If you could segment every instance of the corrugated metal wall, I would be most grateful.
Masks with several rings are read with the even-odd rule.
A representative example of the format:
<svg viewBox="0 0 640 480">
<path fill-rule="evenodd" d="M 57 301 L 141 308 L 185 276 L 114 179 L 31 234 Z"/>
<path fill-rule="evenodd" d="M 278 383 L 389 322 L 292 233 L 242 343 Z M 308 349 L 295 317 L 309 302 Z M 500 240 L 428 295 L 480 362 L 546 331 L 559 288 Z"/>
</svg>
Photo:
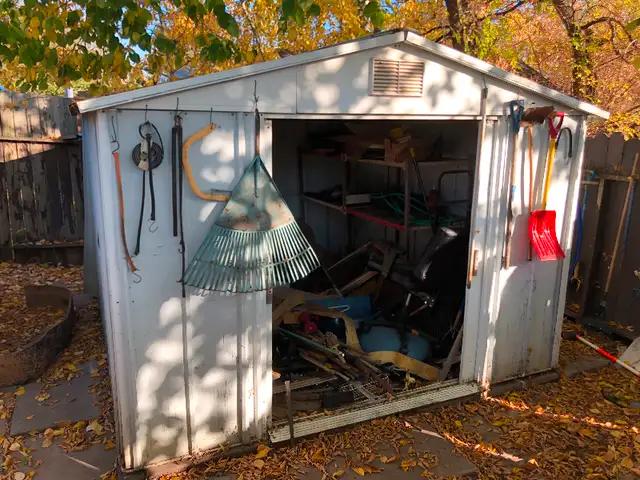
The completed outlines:
<svg viewBox="0 0 640 480">
<path fill-rule="evenodd" d="M 12 93 L 0 92 L 0 184 L 2 194 L 0 198 L 0 258 L 30 257 L 34 248 L 40 249 L 53 246 L 81 245 L 83 237 L 83 202 L 81 146 L 77 136 L 76 118 L 71 116 L 68 110 L 70 99 L 59 97 L 38 97 Z"/>
</svg>

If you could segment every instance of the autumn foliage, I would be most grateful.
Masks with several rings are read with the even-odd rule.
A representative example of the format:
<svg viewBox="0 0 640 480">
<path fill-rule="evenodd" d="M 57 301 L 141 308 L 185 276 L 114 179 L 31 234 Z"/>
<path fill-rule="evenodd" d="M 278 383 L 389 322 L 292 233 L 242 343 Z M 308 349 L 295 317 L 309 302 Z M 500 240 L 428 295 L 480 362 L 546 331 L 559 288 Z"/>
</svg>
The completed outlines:
<svg viewBox="0 0 640 480">
<path fill-rule="evenodd" d="M 410 28 L 435 41 L 443 43 L 549 86 L 597 104 L 613 113 L 613 118 L 604 128 L 623 132 L 628 136 L 640 136 L 640 3 L 636 0 L 449 0 L 445 1 L 419 0 L 217 0 L 41 0 L 2 0 L 0 6 L 0 84 L 11 89 L 43 91 L 50 92 L 69 84 L 93 94 L 108 93 L 276 58 L 333 44 L 388 29 Z"/>
</svg>

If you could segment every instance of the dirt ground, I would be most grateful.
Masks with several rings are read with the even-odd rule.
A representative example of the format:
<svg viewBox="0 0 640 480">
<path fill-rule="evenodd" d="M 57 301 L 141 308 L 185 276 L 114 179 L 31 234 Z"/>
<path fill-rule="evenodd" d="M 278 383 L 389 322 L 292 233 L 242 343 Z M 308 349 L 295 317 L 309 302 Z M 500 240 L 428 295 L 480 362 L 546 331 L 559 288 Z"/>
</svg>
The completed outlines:
<svg viewBox="0 0 640 480">
<path fill-rule="evenodd" d="M 225 475 L 242 480 L 276 478 L 281 479 L 306 478 L 332 479 L 384 474 L 384 466 L 393 464 L 406 472 L 426 478 L 436 478 L 432 472 L 439 459 L 427 453 L 415 450 L 407 431 L 419 425 L 429 424 L 461 454 L 477 467 L 477 477 L 483 479 L 640 479 L 640 382 L 624 370 L 610 366 L 594 372 L 579 374 L 571 378 L 563 376 L 558 381 L 495 397 L 491 396 L 472 402 L 397 415 L 301 440 L 293 447 L 259 445 L 255 453 L 235 458 L 219 458 L 194 467 L 182 474 L 166 476 L 162 479 L 202 479 Z M 89 312 L 78 325 L 71 345 L 41 379 L 43 385 L 54 385 L 72 379 L 79 362 L 94 360 L 97 364 L 95 388 L 98 392 L 100 416 L 94 421 L 62 426 L 33 434 L 45 445 L 55 437 L 63 437 L 62 447 L 75 452 L 98 442 L 113 448 L 113 420 L 104 342 L 95 304 L 89 304 Z M 21 386 L 0 394 L 0 442 L 3 460 L 0 478 L 12 480 L 27 480 L 46 465 L 29 465 L 32 470 L 24 476 L 18 474 L 17 466 L 29 464 L 30 453 L 23 437 L 10 437 L 2 423 L 10 418 L 15 399 L 25 391 Z M 80 269 L 29 266 L 12 276 L 15 282 L 60 281 L 77 290 L 82 282 Z M 561 366 L 595 354 L 586 347 L 576 342 L 563 342 L 561 350 Z M 611 348 L 616 346 L 599 335 L 588 333 L 598 341 L 606 341 Z M 116 480 L 115 471 L 102 476 L 102 480 Z M 381 443 L 387 447 L 384 454 L 377 448 Z"/>
</svg>

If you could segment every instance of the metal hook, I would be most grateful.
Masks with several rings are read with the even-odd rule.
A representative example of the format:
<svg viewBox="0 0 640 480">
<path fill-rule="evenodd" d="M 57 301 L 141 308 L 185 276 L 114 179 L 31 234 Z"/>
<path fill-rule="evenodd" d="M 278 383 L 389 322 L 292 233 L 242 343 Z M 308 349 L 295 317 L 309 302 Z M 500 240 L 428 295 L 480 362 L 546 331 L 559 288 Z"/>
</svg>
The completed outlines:
<svg viewBox="0 0 640 480">
<path fill-rule="evenodd" d="M 115 146 L 112 151 L 112 154 L 116 152 L 120 149 L 120 145 L 118 140 L 117 137 L 117 133 L 115 123 L 115 116 L 111 115 L 111 121 L 113 132 L 113 134 L 111 138 L 111 143 L 115 144 Z"/>
<path fill-rule="evenodd" d="M 176 115 L 177 115 L 179 108 L 179 97 L 176 97 L 176 106 L 175 111 Z"/>
<path fill-rule="evenodd" d="M 137 272 L 132 272 L 132 274 L 134 278 L 133 283 L 136 284 L 140 284 L 142 280 L 142 276 L 136 271 Z"/>
<path fill-rule="evenodd" d="M 148 104 L 145 104 L 145 111 L 144 118 L 145 122 L 149 121 L 147 120 L 148 108 Z"/>
<path fill-rule="evenodd" d="M 210 124 L 213 124 L 213 108 L 211 106 L 210 110 L 210 114 L 209 121 Z"/>
<path fill-rule="evenodd" d="M 254 92 L 253 94 L 254 106 L 257 111 L 259 98 L 257 95 L 257 80 L 254 80 Z"/>
<path fill-rule="evenodd" d="M 154 220 L 148 220 L 149 225 L 148 226 L 148 231 L 151 233 L 155 233 L 158 229 L 159 228 L 156 221 Z"/>
</svg>

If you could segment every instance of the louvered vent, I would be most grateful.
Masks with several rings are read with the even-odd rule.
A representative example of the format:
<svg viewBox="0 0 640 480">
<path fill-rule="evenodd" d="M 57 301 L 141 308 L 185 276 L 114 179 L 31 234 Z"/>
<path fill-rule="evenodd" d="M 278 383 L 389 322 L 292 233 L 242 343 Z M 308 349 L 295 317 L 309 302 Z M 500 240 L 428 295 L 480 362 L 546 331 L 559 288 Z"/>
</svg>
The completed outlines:
<svg viewBox="0 0 640 480">
<path fill-rule="evenodd" d="M 381 59 L 373 59 L 372 68 L 371 95 L 398 96 L 421 96 L 423 89 L 424 68 L 425 62 Z"/>
</svg>

